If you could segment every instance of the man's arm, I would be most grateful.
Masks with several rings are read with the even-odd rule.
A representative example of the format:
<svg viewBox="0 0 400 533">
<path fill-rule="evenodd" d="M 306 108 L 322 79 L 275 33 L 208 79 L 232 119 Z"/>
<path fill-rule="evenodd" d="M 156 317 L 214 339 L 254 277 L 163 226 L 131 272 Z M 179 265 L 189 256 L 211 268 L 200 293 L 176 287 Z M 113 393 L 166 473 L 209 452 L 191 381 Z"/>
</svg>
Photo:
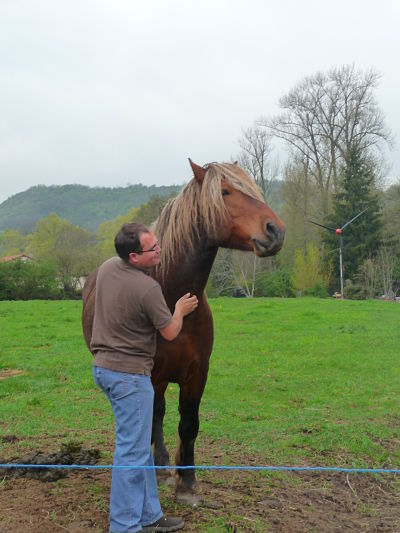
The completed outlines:
<svg viewBox="0 0 400 533">
<path fill-rule="evenodd" d="M 171 341 L 175 339 L 181 331 L 183 323 L 183 318 L 189 314 L 196 309 L 198 304 L 198 300 L 195 295 L 191 296 L 189 292 L 183 296 L 176 302 L 175 309 L 171 322 L 165 327 L 159 330 L 160 333 L 163 338 L 168 341 Z"/>
</svg>

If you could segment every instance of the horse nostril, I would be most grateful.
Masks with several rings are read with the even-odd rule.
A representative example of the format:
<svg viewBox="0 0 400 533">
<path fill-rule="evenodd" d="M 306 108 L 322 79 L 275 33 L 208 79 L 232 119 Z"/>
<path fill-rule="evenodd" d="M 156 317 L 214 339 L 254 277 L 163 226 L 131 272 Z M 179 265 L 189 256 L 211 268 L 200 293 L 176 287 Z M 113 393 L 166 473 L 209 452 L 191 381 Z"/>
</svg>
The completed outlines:
<svg viewBox="0 0 400 533">
<path fill-rule="evenodd" d="M 274 223 L 270 222 L 269 221 L 266 225 L 265 232 L 268 237 L 272 240 L 279 238 L 280 234 L 280 232 L 278 228 Z"/>
</svg>

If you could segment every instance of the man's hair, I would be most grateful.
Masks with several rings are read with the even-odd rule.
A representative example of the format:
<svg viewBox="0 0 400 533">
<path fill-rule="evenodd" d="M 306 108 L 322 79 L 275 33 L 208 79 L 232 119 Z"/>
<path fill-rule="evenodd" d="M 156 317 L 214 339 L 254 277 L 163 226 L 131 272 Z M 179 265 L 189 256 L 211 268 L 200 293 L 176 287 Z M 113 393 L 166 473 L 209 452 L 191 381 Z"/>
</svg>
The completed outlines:
<svg viewBox="0 0 400 533">
<path fill-rule="evenodd" d="M 150 233 L 149 229 L 141 223 L 131 222 L 123 225 L 116 235 L 114 241 L 115 248 L 117 253 L 121 259 L 128 262 L 130 253 L 141 253 L 142 249 L 140 241 L 140 236 L 144 233 Z"/>
</svg>

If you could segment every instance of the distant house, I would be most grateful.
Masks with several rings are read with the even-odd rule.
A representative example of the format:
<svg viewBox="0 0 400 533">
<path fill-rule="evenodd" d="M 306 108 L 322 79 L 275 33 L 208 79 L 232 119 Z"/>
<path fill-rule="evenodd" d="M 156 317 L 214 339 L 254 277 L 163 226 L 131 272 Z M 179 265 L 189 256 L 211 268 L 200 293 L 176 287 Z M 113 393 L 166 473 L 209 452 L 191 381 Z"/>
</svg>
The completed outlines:
<svg viewBox="0 0 400 533">
<path fill-rule="evenodd" d="M 8 256 L 0 257 L 0 263 L 4 263 L 14 261 L 22 261 L 24 262 L 29 261 L 33 261 L 33 258 L 31 254 L 29 255 L 22 253 L 20 254 L 12 255 Z"/>
</svg>

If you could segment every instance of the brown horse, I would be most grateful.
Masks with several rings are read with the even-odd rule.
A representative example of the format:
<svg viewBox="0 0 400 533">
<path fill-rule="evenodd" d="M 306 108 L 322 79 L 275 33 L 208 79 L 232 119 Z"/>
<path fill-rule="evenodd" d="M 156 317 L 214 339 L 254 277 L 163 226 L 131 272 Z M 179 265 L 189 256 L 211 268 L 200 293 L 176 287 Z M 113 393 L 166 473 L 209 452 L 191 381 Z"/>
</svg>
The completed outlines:
<svg viewBox="0 0 400 533">
<path fill-rule="evenodd" d="M 213 343 L 213 319 L 204 291 L 218 248 L 222 247 L 250 251 L 261 257 L 275 255 L 282 247 L 285 229 L 283 223 L 264 201 L 261 193 L 250 176 L 236 164 L 220 164 L 214 163 L 201 167 L 190 161 L 194 176 L 177 197 L 169 201 L 158 218 L 154 230 L 159 240 L 162 251 L 161 263 L 153 275 L 160 283 L 167 303 L 172 311 L 178 298 L 187 292 L 197 295 L 199 302 L 197 310 L 185 318 L 182 331 L 173 342 L 165 341 L 159 334 L 152 378 L 155 394 L 152 438 L 155 465 L 169 465 L 169 455 L 164 443 L 163 430 L 163 420 L 165 413 L 165 392 L 169 382 L 179 383 L 179 443 L 175 459 L 177 466 L 194 466 L 194 447 L 199 427 L 199 406 L 206 382 Z M 200 502 L 195 476 L 195 469 L 177 469 L 176 499 L 181 502 L 193 504 Z M 83 292 L 83 304 L 82 323 L 86 344 L 90 345 L 95 297 L 96 271 L 88 277 Z"/>
</svg>

